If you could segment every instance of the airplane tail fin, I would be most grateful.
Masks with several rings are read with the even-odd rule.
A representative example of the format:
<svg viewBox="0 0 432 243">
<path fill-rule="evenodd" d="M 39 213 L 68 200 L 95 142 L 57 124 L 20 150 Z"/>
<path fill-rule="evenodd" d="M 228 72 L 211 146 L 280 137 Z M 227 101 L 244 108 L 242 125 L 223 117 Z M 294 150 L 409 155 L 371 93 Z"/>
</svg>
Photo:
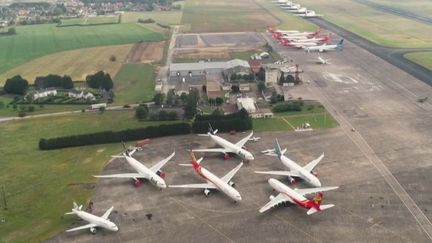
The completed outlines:
<svg viewBox="0 0 432 243">
<path fill-rule="evenodd" d="M 208 123 L 209 125 L 209 129 L 208 129 L 210 134 L 215 135 L 218 131 L 218 129 L 214 130 L 213 129 L 210 123 Z"/>
<path fill-rule="evenodd" d="M 197 160 L 192 150 L 190 150 L 191 162 L 192 166 L 193 165 L 196 163 L 198 165 L 200 164 L 203 159 L 203 157 L 202 157 Z"/>
<path fill-rule="evenodd" d="M 274 151 L 279 158 L 287 151 L 287 149 L 281 150 L 280 144 L 279 143 L 277 139 L 275 139 L 274 142 Z"/>
<path fill-rule="evenodd" d="M 310 215 L 315 213 L 321 211 L 331 208 L 335 206 L 334 204 L 328 204 L 324 205 L 321 205 L 319 208 L 319 210 L 315 208 L 312 208 L 307 211 L 307 214 Z"/>
<path fill-rule="evenodd" d="M 314 213 L 325 210 L 331 208 L 335 206 L 336 205 L 332 204 L 321 205 L 323 198 L 323 194 L 322 192 L 318 192 L 312 200 L 313 206 L 307 212 L 308 215 L 314 214 Z"/>
<path fill-rule="evenodd" d="M 313 37 L 314 36 L 318 35 L 321 31 L 321 28 L 319 28 L 313 33 Z"/>
<path fill-rule="evenodd" d="M 339 49 L 343 49 L 344 45 L 344 39 L 341 39 L 337 45 L 338 50 Z"/>
<path fill-rule="evenodd" d="M 126 156 L 130 156 L 129 152 L 124 142 L 125 141 L 122 141 L 122 145 L 124 149 L 124 153 Z"/>
<path fill-rule="evenodd" d="M 81 211 L 82 207 L 82 205 L 78 206 L 78 205 L 74 200 L 73 205 L 73 209 L 80 211 Z M 72 211 L 70 212 L 65 213 L 65 215 L 69 215 L 74 214 L 76 213 Z"/>
</svg>

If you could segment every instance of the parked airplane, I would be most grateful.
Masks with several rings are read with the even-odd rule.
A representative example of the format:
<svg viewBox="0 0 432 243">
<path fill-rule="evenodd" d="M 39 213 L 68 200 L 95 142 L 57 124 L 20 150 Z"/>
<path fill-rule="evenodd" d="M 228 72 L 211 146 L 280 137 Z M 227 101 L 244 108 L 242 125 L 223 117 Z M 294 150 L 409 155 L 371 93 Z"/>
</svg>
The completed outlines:
<svg viewBox="0 0 432 243">
<path fill-rule="evenodd" d="M 300 4 L 291 4 L 293 5 L 281 6 L 282 9 L 287 10 L 297 10 L 301 8 L 302 8 Z"/>
<path fill-rule="evenodd" d="M 318 56 L 317 59 L 318 59 L 317 62 L 319 64 L 331 64 L 329 61 L 332 59 L 325 59 L 320 56 Z"/>
<path fill-rule="evenodd" d="M 323 43 L 329 41 L 332 37 L 332 35 L 330 34 L 327 35 L 318 37 L 308 38 L 304 38 L 296 40 L 296 42 L 308 42 Z"/>
<path fill-rule="evenodd" d="M 317 174 L 313 170 L 316 166 L 322 159 L 325 155 L 323 154 L 303 167 L 300 166 L 296 163 L 285 156 L 284 155 L 287 149 L 281 150 L 278 140 L 276 139 L 274 142 L 274 150 L 270 152 L 266 153 L 266 155 L 277 156 L 284 166 L 285 165 L 290 171 L 255 171 L 255 173 L 276 175 L 287 176 L 291 184 L 297 183 L 294 177 L 298 177 L 304 180 L 311 185 L 315 187 L 320 187 L 321 185 L 320 180 L 313 174 Z"/>
<path fill-rule="evenodd" d="M 316 14 L 316 12 L 311 10 L 309 10 L 304 13 L 294 14 L 294 16 L 304 17 L 308 18 L 309 17 L 320 17 L 324 16 L 320 14 Z"/>
<path fill-rule="evenodd" d="M 157 163 L 150 168 L 148 168 L 144 165 L 131 156 L 131 154 L 125 148 L 125 152 L 122 153 L 122 156 L 111 156 L 117 158 L 122 158 L 126 159 L 127 163 L 138 172 L 136 173 L 129 173 L 119 174 L 105 175 L 93 176 L 99 178 L 132 178 L 135 182 L 135 187 L 140 187 L 141 183 L 140 179 L 145 179 L 149 180 L 152 184 L 161 189 L 166 188 L 166 184 L 164 180 L 165 174 L 159 170 L 175 155 L 174 151 L 171 155 Z"/>
<path fill-rule="evenodd" d="M 234 184 L 231 180 L 233 177 L 243 165 L 243 161 L 236 167 L 224 176 L 220 178 L 201 166 L 200 164 L 203 158 L 196 160 L 196 159 L 192 151 L 190 152 L 191 158 L 191 164 L 187 164 L 187 166 L 193 166 L 194 170 L 207 182 L 205 183 L 196 184 L 176 185 L 169 185 L 169 187 L 176 188 L 193 188 L 204 189 L 204 194 L 208 197 L 210 193 L 210 189 L 216 189 L 222 192 L 232 199 L 236 202 L 242 199 L 240 194 L 237 190 L 233 188 Z M 185 166 L 185 164 L 181 164 Z"/>
<path fill-rule="evenodd" d="M 281 41 L 281 44 L 284 46 L 289 47 L 304 48 L 308 47 L 317 46 L 318 44 L 314 42 L 302 42 L 292 41 L 288 41 L 284 40 L 286 41 Z"/>
<path fill-rule="evenodd" d="M 276 179 L 270 178 L 268 182 L 272 188 L 273 188 L 280 193 L 276 196 L 270 195 L 270 202 L 258 210 L 261 214 L 271 208 L 283 203 L 287 202 L 298 205 L 304 208 L 308 209 L 307 214 L 310 215 L 315 213 L 321 211 L 328 209 L 334 206 L 334 204 L 321 205 L 323 197 L 323 191 L 328 191 L 337 189 L 339 187 L 324 187 L 301 189 L 292 189 Z M 310 194 L 317 193 L 314 199 L 310 200 L 304 197 L 304 195 Z"/>
<path fill-rule="evenodd" d="M 242 139 L 238 142 L 234 144 L 216 135 L 216 134 L 218 130 L 217 129 L 213 131 L 212 127 L 210 125 L 209 128 L 209 132 L 206 134 L 200 134 L 200 136 L 208 136 L 217 144 L 223 148 L 196 149 L 192 150 L 194 152 L 212 152 L 223 153 L 224 155 L 224 159 L 228 159 L 229 157 L 228 153 L 232 153 L 236 154 L 242 158 L 247 160 L 249 161 L 254 159 L 253 155 L 248 151 L 244 149 L 244 146 L 247 142 L 253 136 L 253 132 L 252 131 L 249 135 Z"/>
<path fill-rule="evenodd" d="M 260 137 L 252 137 L 248 140 L 251 141 L 252 141 L 256 142 L 260 140 L 262 138 Z"/>
<path fill-rule="evenodd" d="M 301 8 L 289 10 L 291 13 L 298 14 L 304 14 L 308 12 L 307 8 L 303 7 Z"/>
<path fill-rule="evenodd" d="M 110 231 L 118 231 L 118 227 L 112 222 L 108 219 L 109 216 L 113 209 L 113 207 L 112 207 L 105 212 L 101 217 L 96 216 L 87 212 L 80 210 L 82 209 L 82 205 L 78 206 L 74 201 L 73 203 L 74 207 L 73 207 L 71 212 L 65 213 L 67 215 L 74 214 L 85 221 L 89 222 L 88 224 L 67 230 L 66 231 L 66 232 L 70 232 L 85 229 L 89 229 L 92 234 L 96 234 L 96 228 L 99 227 L 106 229 Z"/>
<path fill-rule="evenodd" d="M 274 35 L 279 36 L 285 36 L 290 37 L 299 36 L 312 37 L 318 35 L 321 31 L 319 28 L 317 31 L 311 32 L 292 32 L 292 33 L 280 31 L 274 31 Z"/>
<path fill-rule="evenodd" d="M 345 39 L 341 39 L 337 44 L 333 45 L 327 45 L 325 42 L 323 45 L 307 47 L 305 48 L 308 53 L 312 51 L 317 51 L 322 52 L 330 50 L 342 50 L 344 46 L 343 42 L 344 40 Z"/>
</svg>

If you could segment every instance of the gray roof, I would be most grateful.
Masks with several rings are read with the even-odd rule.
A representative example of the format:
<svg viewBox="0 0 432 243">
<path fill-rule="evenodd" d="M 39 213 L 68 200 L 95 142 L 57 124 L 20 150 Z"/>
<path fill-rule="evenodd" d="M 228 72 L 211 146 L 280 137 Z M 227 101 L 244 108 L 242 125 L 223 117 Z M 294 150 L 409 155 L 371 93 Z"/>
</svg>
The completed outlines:
<svg viewBox="0 0 432 243">
<path fill-rule="evenodd" d="M 239 66 L 245 67 L 246 68 L 250 68 L 249 63 L 246 61 L 238 59 L 233 59 L 233 60 L 222 62 L 208 62 L 186 63 L 174 63 L 170 64 L 170 71 L 188 71 L 197 70 L 216 69 L 224 69 L 222 70 L 233 68 Z"/>
</svg>

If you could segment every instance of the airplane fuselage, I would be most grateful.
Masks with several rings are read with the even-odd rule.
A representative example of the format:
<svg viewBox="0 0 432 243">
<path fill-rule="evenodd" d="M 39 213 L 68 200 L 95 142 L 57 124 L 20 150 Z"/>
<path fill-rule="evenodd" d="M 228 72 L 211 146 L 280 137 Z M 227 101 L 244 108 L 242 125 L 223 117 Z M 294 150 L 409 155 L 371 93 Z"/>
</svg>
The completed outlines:
<svg viewBox="0 0 432 243">
<path fill-rule="evenodd" d="M 80 218 L 92 224 L 94 224 L 98 227 L 101 227 L 111 231 L 118 231 L 118 227 L 112 222 L 108 220 L 101 217 L 96 216 L 81 210 L 72 209 L 73 212 Z"/>
<path fill-rule="evenodd" d="M 271 178 L 268 181 L 271 187 L 275 189 L 277 191 L 283 194 L 289 198 L 293 201 L 298 205 L 304 208 L 309 209 L 312 207 L 316 207 L 314 203 L 313 203 L 302 195 L 298 193 L 294 190 L 275 179 Z"/>
<path fill-rule="evenodd" d="M 132 157 L 128 156 L 124 156 L 129 165 L 136 170 L 139 174 L 144 175 L 145 175 L 148 180 L 154 185 L 159 188 L 166 188 L 166 184 L 163 178 L 162 178 L 154 172 Z"/>
<path fill-rule="evenodd" d="M 315 187 L 319 187 L 322 185 L 321 184 L 318 178 L 311 173 L 300 166 L 296 163 L 285 156 L 281 156 L 280 159 L 283 164 L 291 171 L 294 171 L 298 173 L 303 180 L 304 180 L 311 185 Z"/>
<path fill-rule="evenodd" d="M 222 192 L 235 201 L 241 201 L 241 196 L 239 192 L 227 183 L 212 173 L 195 162 L 194 164 L 193 162 L 193 166 L 196 172 L 204 179 L 209 183 L 214 185 L 216 187 Z"/>
<path fill-rule="evenodd" d="M 220 146 L 236 154 L 242 158 L 248 160 L 254 160 L 254 158 L 252 154 L 248 151 L 240 147 L 239 147 L 232 143 L 218 136 L 210 134 L 211 139 Z"/>
</svg>

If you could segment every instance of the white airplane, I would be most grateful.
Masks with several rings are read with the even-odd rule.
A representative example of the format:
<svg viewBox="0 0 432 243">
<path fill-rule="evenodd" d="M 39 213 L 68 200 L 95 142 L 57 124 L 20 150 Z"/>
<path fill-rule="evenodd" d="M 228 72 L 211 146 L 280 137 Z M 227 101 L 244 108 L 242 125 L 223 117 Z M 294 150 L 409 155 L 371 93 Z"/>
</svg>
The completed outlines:
<svg viewBox="0 0 432 243">
<path fill-rule="evenodd" d="M 311 37 L 315 36 L 319 34 L 321 30 L 319 28 L 317 31 L 311 32 L 290 32 L 292 33 L 280 31 L 274 31 L 274 34 L 277 35 L 283 35 L 289 37 L 300 36 Z"/>
<path fill-rule="evenodd" d="M 210 193 L 210 189 L 216 189 L 222 192 L 232 199 L 236 202 L 241 201 L 241 195 L 237 190 L 233 188 L 234 184 L 231 180 L 235 174 L 239 171 L 243 164 L 243 161 L 236 167 L 224 176 L 220 178 L 201 166 L 200 164 L 203 158 L 196 160 L 196 159 L 192 151 L 190 152 L 191 158 L 191 164 L 181 164 L 184 166 L 192 166 L 197 173 L 207 182 L 205 183 L 196 184 L 176 185 L 169 185 L 169 187 L 176 188 L 193 188 L 204 189 L 204 194 L 208 197 Z"/>
<path fill-rule="evenodd" d="M 264 174 L 276 175 L 287 176 L 291 184 L 296 184 L 295 176 L 302 179 L 311 185 L 315 187 L 320 187 L 321 185 L 320 180 L 313 174 L 317 174 L 313 170 L 316 166 L 322 159 L 325 155 L 323 154 L 303 167 L 300 166 L 296 163 L 285 156 L 284 155 L 287 149 L 281 150 L 278 140 L 276 139 L 274 142 L 274 150 L 270 152 L 266 153 L 266 155 L 277 156 L 284 166 L 285 165 L 290 171 L 255 171 L 255 173 Z"/>
<path fill-rule="evenodd" d="M 282 9 L 287 10 L 297 10 L 301 8 L 302 8 L 300 4 L 292 4 L 294 5 L 281 6 Z"/>
<path fill-rule="evenodd" d="M 300 38 L 296 40 L 296 42 L 300 42 L 305 43 L 303 42 L 308 42 L 323 43 L 329 41 L 332 37 L 332 35 L 330 34 L 327 35 L 318 37 L 308 38 Z"/>
<path fill-rule="evenodd" d="M 259 209 L 259 212 L 262 213 L 280 204 L 287 202 L 298 205 L 304 208 L 308 209 L 307 214 L 310 215 L 315 213 L 321 211 L 328 209 L 334 206 L 334 204 L 321 205 L 322 200 L 323 196 L 322 191 L 328 191 L 337 189 L 339 187 L 324 187 L 301 189 L 292 189 L 276 179 L 270 178 L 268 182 L 272 188 L 273 188 L 280 193 L 276 196 L 270 195 L 270 201 L 266 205 Z M 317 193 L 313 200 L 310 200 L 304 197 L 304 195 L 310 194 Z"/>
<path fill-rule="evenodd" d="M 252 141 L 256 142 L 260 140 L 262 138 L 260 137 L 252 137 L 248 140 L 251 141 Z"/>
<path fill-rule="evenodd" d="M 74 214 L 78 216 L 80 218 L 90 223 L 88 223 L 88 224 L 67 230 L 66 231 L 66 232 L 70 232 L 85 229 L 89 229 L 92 234 L 95 234 L 97 230 L 95 229 L 98 227 L 106 229 L 110 231 L 118 231 L 118 227 L 112 222 L 108 219 L 109 216 L 113 209 L 113 207 L 110 208 L 100 217 L 94 215 L 81 210 L 82 209 L 82 205 L 78 206 L 74 201 L 73 203 L 74 207 L 72 208 L 72 212 L 64 213 L 67 215 Z"/>
<path fill-rule="evenodd" d="M 131 155 L 126 148 L 122 156 L 111 156 L 117 158 L 125 158 L 128 164 L 138 172 L 136 173 L 129 173 L 119 174 L 105 175 L 93 176 L 99 178 L 132 178 L 135 182 L 135 187 L 140 187 L 141 183 L 140 179 L 145 179 L 149 180 L 152 184 L 161 189 L 166 188 L 166 184 L 163 178 L 165 174 L 159 170 L 175 155 L 175 151 L 171 155 L 157 163 L 150 168 L 148 168 L 131 156 Z"/>
<path fill-rule="evenodd" d="M 303 7 L 301 8 L 289 10 L 291 13 L 300 14 L 308 13 L 306 12 L 308 11 L 307 8 Z"/>
<path fill-rule="evenodd" d="M 225 139 L 215 135 L 216 134 L 218 130 L 217 129 L 213 131 L 212 127 L 210 125 L 209 129 L 210 131 L 206 134 L 200 134 L 200 136 L 207 136 L 211 138 L 215 143 L 222 147 L 222 148 L 197 149 L 191 150 L 194 152 L 212 152 L 223 153 L 224 155 L 224 159 L 228 159 L 229 157 L 228 153 L 232 153 L 236 154 L 242 158 L 247 160 L 249 161 L 254 160 L 254 158 L 252 154 L 248 151 L 244 149 L 244 146 L 249 140 L 253 135 L 253 131 L 249 135 L 242 139 L 238 142 L 234 144 L 226 140 Z"/>
<path fill-rule="evenodd" d="M 319 45 L 318 44 L 314 42 L 305 42 L 289 41 L 281 41 L 281 43 L 283 46 L 292 47 L 300 48 L 304 48 L 311 47 Z"/>
<path fill-rule="evenodd" d="M 320 17 L 324 16 L 320 14 L 316 14 L 316 12 L 311 10 L 309 10 L 304 13 L 294 14 L 294 16 L 304 17 L 308 18 L 309 17 Z"/>
<path fill-rule="evenodd" d="M 267 30 L 267 32 L 269 32 L 273 34 L 276 33 L 282 34 L 286 33 L 287 34 L 292 33 L 290 34 L 299 33 L 301 32 L 297 30 L 278 30 L 280 29 L 274 30 L 270 27 L 268 27 Z"/>
<path fill-rule="evenodd" d="M 319 64 L 331 64 L 329 61 L 332 59 L 325 59 L 320 56 L 318 56 L 317 59 L 318 59 L 317 62 Z"/>
<path fill-rule="evenodd" d="M 345 39 L 341 39 L 337 44 L 332 45 L 328 45 L 325 43 L 322 45 L 317 46 L 313 46 L 307 47 L 305 48 L 308 53 L 312 51 L 317 51 L 322 52 L 332 50 L 342 50 L 344 46 L 343 42 L 344 40 Z"/>
</svg>

